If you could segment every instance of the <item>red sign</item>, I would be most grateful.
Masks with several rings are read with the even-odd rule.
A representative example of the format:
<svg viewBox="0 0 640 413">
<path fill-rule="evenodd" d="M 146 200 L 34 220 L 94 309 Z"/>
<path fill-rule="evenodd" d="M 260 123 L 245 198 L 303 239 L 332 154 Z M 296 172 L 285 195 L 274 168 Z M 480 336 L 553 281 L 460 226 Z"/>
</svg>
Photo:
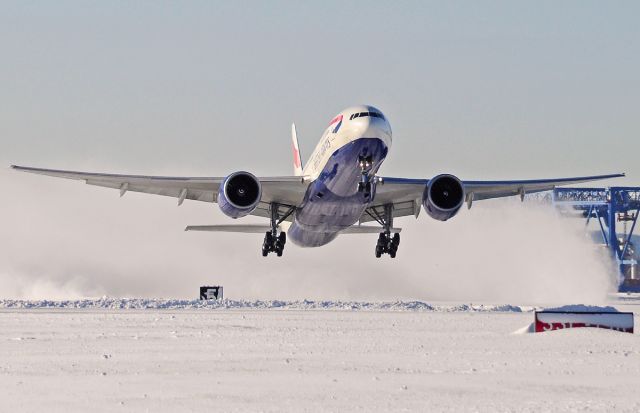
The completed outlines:
<svg viewBox="0 0 640 413">
<path fill-rule="evenodd" d="M 542 332 L 562 329 L 591 327 L 607 329 L 623 332 L 634 333 L 634 315 L 630 312 L 576 312 L 544 311 L 537 311 L 535 314 L 535 332 Z"/>
</svg>

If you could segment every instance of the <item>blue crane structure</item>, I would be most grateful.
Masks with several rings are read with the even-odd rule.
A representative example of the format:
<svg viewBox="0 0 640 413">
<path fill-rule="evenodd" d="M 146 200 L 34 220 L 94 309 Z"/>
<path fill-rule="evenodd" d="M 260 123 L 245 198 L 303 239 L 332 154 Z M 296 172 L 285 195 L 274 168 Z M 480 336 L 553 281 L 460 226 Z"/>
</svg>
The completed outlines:
<svg viewBox="0 0 640 413">
<path fill-rule="evenodd" d="M 569 208 L 580 211 L 588 224 L 593 219 L 597 219 L 601 233 L 603 244 L 609 248 L 619 271 L 619 292 L 640 292 L 640 270 L 638 262 L 640 257 L 633 242 L 633 235 L 640 213 L 640 187 L 611 187 L 609 188 L 557 188 L 553 190 L 551 201 L 553 205 L 562 210 Z M 619 234 L 616 224 L 622 223 L 623 231 Z"/>
</svg>

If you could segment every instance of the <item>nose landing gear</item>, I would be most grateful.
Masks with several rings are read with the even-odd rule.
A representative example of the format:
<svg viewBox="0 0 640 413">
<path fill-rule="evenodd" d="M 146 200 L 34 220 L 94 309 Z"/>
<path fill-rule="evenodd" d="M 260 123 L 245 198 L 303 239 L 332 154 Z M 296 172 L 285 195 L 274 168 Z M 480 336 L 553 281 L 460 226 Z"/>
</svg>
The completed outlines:
<svg viewBox="0 0 640 413">
<path fill-rule="evenodd" d="M 373 160 L 372 156 L 359 156 L 358 162 L 361 172 L 361 177 L 358 183 L 358 193 L 364 193 L 366 197 L 370 197 L 372 192 L 372 187 L 370 173 L 373 164 Z"/>
</svg>

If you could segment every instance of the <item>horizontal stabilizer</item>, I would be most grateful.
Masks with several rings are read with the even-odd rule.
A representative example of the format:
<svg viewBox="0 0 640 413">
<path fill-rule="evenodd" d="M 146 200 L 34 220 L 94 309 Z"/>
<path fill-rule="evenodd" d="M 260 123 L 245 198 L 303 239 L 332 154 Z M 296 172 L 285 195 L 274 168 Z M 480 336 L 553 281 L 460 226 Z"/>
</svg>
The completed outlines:
<svg viewBox="0 0 640 413">
<path fill-rule="evenodd" d="M 376 226 L 361 226 L 355 225 L 357 226 L 352 226 L 341 231 L 340 230 L 340 234 L 378 234 L 384 231 L 383 228 Z M 403 230 L 400 228 L 390 228 L 390 233 L 398 233 Z"/>
<path fill-rule="evenodd" d="M 246 225 L 242 224 L 233 224 L 231 225 L 204 225 L 186 226 L 185 231 L 219 232 L 242 233 L 264 233 L 270 231 L 271 227 L 268 225 L 250 224 Z M 382 228 L 377 226 L 363 226 L 353 226 L 340 231 L 340 234 L 378 234 L 384 231 Z M 278 230 L 286 231 L 291 224 L 287 222 L 284 222 L 278 226 Z M 392 228 L 389 230 L 393 233 L 398 233 L 403 230 L 400 228 Z"/>
<path fill-rule="evenodd" d="M 202 225 L 200 226 L 187 226 L 184 231 L 194 231 L 217 232 L 247 233 L 260 233 L 264 234 L 266 232 L 271 231 L 271 227 L 268 225 Z"/>
</svg>

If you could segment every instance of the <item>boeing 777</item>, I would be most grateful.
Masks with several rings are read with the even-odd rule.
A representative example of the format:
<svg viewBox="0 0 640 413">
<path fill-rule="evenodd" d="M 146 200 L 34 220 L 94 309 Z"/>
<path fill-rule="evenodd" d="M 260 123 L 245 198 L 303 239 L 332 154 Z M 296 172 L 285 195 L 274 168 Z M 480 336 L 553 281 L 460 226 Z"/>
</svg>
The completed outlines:
<svg viewBox="0 0 640 413">
<path fill-rule="evenodd" d="M 120 191 L 120 197 L 128 191 L 141 192 L 177 198 L 180 206 L 186 199 L 216 203 L 224 214 L 234 219 L 252 215 L 267 218 L 270 222 L 266 225 L 217 225 L 189 226 L 185 230 L 254 233 L 265 233 L 261 254 L 266 257 L 271 251 L 281 257 L 287 238 L 300 247 L 318 247 L 328 244 L 340 234 L 380 233 L 374 252 L 377 258 L 386 253 L 394 259 L 400 242 L 400 228 L 394 227 L 394 218 L 412 216 L 417 218 L 422 208 L 433 219 L 445 221 L 455 216 L 465 203 L 469 209 L 475 201 L 518 195 L 523 199 L 526 194 L 550 190 L 557 186 L 625 176 L 619 174 L 553 179 L 497 181 L 466 181 L 450 174 L 443 174 L 427 179 L 414 179 L 380 176 L 378 170 L 388 155 L 392 142 L 391 125 L 381 111 L 371 106 L 357 106 L 346 109 L 333 118 L 304 167 L 301 160 L 295 126 L 292 124 L 292 141 L 295 175 L 279 177 L 257 177 L 250 172 L 238 171 L 224 177 L 180 177 L 125 175 L 80 172 L 13 166 L 15 170 L 84 181 L 88 184 L 112 188 Z M 378 225 L 360 225 L 374 220 Z"/>
</svg>

